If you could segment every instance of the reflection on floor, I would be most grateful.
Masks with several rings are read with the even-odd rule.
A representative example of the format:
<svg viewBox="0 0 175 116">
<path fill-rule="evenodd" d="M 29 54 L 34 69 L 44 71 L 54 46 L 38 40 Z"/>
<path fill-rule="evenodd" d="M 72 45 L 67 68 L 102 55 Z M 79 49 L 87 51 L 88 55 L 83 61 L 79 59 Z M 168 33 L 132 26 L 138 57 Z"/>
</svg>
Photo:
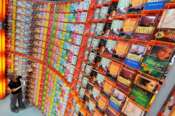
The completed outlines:
<svg viewBox="0 0 175 116">
<path fill-rule="evenodd" d="M 42 116 L 42 113 L 38 110 L 33 107 L 27 107 L 26 109 L 22 110 L 21 110 L 17 113 L 15 113 L 11 112 L 10 107 L 9 103 L 10 105 L 10 97 L 8 97 L 3 100 L 1 101 L 0 99 L 0 116 Z"/>
</svg>

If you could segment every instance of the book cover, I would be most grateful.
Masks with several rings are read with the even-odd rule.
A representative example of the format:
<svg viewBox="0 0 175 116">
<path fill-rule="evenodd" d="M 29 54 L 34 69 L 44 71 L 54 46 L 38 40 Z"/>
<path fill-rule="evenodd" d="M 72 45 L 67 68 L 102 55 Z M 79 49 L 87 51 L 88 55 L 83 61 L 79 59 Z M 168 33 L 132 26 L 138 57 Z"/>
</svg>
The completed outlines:
<svg viewBox="0 0 175 116">
<path fill-rule="evenodd" d="M 100 61 L 99 67 L 105 72 L 107 72 L 108 68 L 110 64 L 111 60 L 106 58 L 102 58 L 101 63 Z"/>
<path fill-rule="evenodd" d="M 126 56 L 125 63 L 126 64 L 131 67 L 133 68 L 140 69 L 141 68 L 140 64 L 142 60 L 144 55 L 146 52 L 146 47 L 142 45 L 134 44 L 133 44 L 130 49 L 128 55 Z"/>
<path fill-rule="evenodd" d="M 128 101 L 126 101 L 124 106 L 122 110 L 122 111 L 125 115 L 132 116 L 144 116 L 145 112 L 132 102 L 128 99 L 126 100 Z"/>
<path fill-rule="evenodd" d="M 139 20 L 137 19 L 139 18 L 126 18 L 128 19 L 124 20 L 123 28 L 123 32 L 130 35 L 131 34 L 133 33 L 137 25 Z"/>
<path fill-rule="evenodd" d="M 128 11 L 129 6 L 131 2 L 131 0 L 119 0 L 117 8 L 117 12 L 123 14 L 127 13 Z"/>
<path fill-rule="evenodd" d="M 110 53 L 108 54 L 113 54 L 115 46 L 116 46 L 117 42 L 118 41 L 111 40 L 107 40 L 107 42 L 105 48 L 105 52 Z"/>
<path fill-rule="evenodd" d="M 157 78 L 159 78 L 163 77 L 169 63 L 173 53 L 174 52 L 173 49 L 169 48 L 170 47 L 154 46 L 151 51 L 150 55 L 147 55 L 144 59 L 142 65 L 142 69 L 141 69 L 142 71 L 151 75 Z"/>
<path fill-rule="evenodd" d="M 96 51 L 98 48 L 98 44 L 99 46 L 100 40 L 98 39 L 93 39 L 92 41 L 91 48 L 92 46 L 92 50 Z"/>
<path fill-rule="evenodd" d="M 155 39 L 158 40 L 167 42 L 171 42 L 175 43 L 175 31 L 171 29 L 165 29 L 161 30 L 161 29 L 155 33 Z"/>
<path fill-rule="evenodd" d="M 132 89 L 130 96 L 134 101 L 146 108 L 147 108 L 152 97 L 153 96 L 152 93 L 146 91 L 136 86 L 135 85 Z"/>
<path fill-rule="evenodd" d="M 108 68 L 108 72 L 109 70 L 108 75 L 110 75 L 112 78 L 116 79 L 116 78 L 120 71 L 122 67 L 122 65 L 118 63 L 112 61 Z"/>
<path fill-rule="evenodd" d="M 115 47 L 114 50 L 114 57 L 121 59 L 125 58 L 128 52 L 130 45 L 130 43 L 125 41 L 118 41 L 118 42 Z"/>
<path fill-rule="evenodd" d="M 114 34 L 119 36 L 121 33 L 123 26 L 124 21 L 122 20 L 113 20 L 111 26 L 111 32 Z"/>
<path fill-rule="evenodd" d="M 164 10 L 164 11 L 160 21 L 158 25 L 158 28 L 162 29 L 163 28 L 170 29 L 174 29 L 175 27 L 175 19 L 174 21 L 175 17 L 175 9 L 168 9 Z"/>
</svg>

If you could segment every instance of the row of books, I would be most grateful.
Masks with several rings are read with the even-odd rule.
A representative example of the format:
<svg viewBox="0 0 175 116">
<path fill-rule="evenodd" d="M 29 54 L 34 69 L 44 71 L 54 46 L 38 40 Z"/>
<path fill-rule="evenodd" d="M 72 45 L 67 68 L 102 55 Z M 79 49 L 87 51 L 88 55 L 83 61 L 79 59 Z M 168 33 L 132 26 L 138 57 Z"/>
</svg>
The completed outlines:
<svg viewBox="0 0 175 116">
<path fill-rule="evenodd" d="M 174 54 L 174 50 L 173 31 L 175 27 L 171 24 L 167 23 L 173 23 L 173 15 L 174 9 L 166 9 L 166 5 L 172 1 L 162 1 L 128 0 L 129 1 L 120 0 L 116 1 L 101 2 L 93 7 L 94 13 L 92 19 L 89 21 L 91 25 L 88 47 L 84 61 L 83 68 L 80 74 L 76 90 L 77 94 L 72 101 L 73 105 L 71 110 L 73 114 L 100 116 L 105 115 L 120 116 L 118 115 L 139 116 L 145 115 L 154 101 L 157 93 L 158 93 L 164 79 L 168 71 L 169 64 L 173 58 Z M 156 40 L 159 44 L 155 44 L 152 40 Z M 162 10 L 163 14 L 162 14 L 157 10 Z M 153 13 L 156 9 L 158 14 Z M 81 100 L 77 100 L 77 95 L 78 97 Z"/>
</svg>

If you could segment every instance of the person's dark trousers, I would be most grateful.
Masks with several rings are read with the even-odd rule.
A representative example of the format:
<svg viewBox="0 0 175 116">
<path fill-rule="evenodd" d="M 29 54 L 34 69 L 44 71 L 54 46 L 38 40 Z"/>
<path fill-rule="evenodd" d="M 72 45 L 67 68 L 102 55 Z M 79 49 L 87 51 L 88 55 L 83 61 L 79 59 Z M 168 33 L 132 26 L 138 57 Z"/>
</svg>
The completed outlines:
<svg viewBox="0 0 175 116">
<path fill-rule="evenodd" d="M 13 111 L 17 110 L 17 106 L 16 105 L 18 97 L 18 94 L 11 94 L 11 100 L 10 107 L 12 111 Z"/>
<path fill-rule="evenodd" d="M 17 93 L 19 94 L 12 94 L 11 97 L 11 105 L 10 103 L 11 107 L 12 112 L 13 111 L 17 109 L 17 108 L 16 104 L 18 100 L 19 108 L 25 108 L 25 107 L 22 101 L 22 93 Z"/>
</svg>

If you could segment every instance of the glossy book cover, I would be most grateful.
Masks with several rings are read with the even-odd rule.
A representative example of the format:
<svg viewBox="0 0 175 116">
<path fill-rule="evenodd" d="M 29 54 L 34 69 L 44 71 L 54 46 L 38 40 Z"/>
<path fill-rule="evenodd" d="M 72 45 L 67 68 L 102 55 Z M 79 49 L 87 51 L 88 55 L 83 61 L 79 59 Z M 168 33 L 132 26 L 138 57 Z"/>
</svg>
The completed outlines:
<svg viewBox="0 0 175 116">
<path fill-rule="evenodd" d="M 164 74 L 166 70 L 171 58 L 174 51 L 173 50 L 173 49 L 167 47 L 155 46 L 154 46 L 151 51 L 150 55 L 147 55 L 144 59 L 142 65 L 142 69 L 140 69 L 144 72 L 156 77 L 157 78 L 161 78 Z"/>
<path fill-rule="evenodd" d="M 128 54 L 125 60 L 125 64 L 126 64 L 131 67 L 133 68 L 140 69 L 141 68 L 140 64 L 142 59 L 143 59 L 143 56 L 146 52 L 146 47 L 142 45 L 134 44 L 133 44 L 130 49 Z"/>
<path fill-rule="evenodd" d="M 174 21 L 175 17 L 175 9 L 167 9 L 165 10 L 164 10 L 163 14 L 159 23 L 158 28 L 175 29 L 175 19 Z"/>
</svg>

